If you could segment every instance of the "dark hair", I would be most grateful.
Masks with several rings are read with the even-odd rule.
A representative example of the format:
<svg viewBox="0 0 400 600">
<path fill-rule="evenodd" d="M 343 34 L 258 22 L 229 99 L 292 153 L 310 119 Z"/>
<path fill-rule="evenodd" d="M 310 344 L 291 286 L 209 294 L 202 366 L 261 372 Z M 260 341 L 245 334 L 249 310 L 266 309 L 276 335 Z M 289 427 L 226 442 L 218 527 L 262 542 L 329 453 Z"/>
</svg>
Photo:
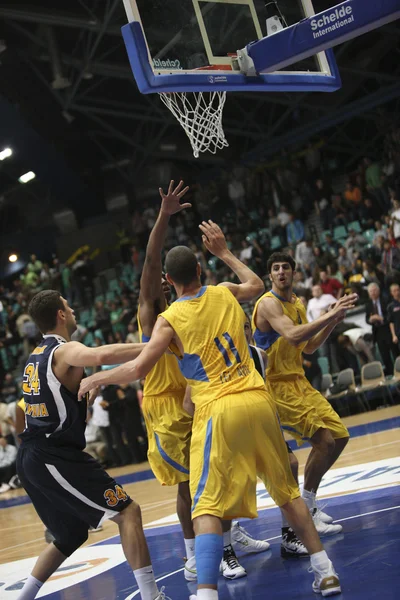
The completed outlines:
<svg viewBox="0 0 400 600">
<path fill-rule="evenodd" d="M 272 267 L 274 263 L 289 263 L 289 264 L 294 272 L 296 269 L 296 263 L 292 257 L 288 254 L 281 252 L 274 252 L 269 258 L 267 262 L 267 269 L 268 273 L 271 273 Z"/>
<path fill-rule="evenodd" d="M 43 334 L 54 329 L 57 323 L 57 314 L 59 310 L 66 310 L 59 291 L 52 290 L 43 290 L 35 295 L 32 299 L 29 305 L 28 312 L 31 317 L 39 329 Z"/>
<path fill-rule="evenodd" d="M 192 250 L 185 246 L 178 246 L 171 249 L 166 256 L 165 267 L 166 272 L 176 284 L 187 285 L 196 280 L 197 278 L 197 268 L 198 262 L 196 257 Z"/>
</svg>

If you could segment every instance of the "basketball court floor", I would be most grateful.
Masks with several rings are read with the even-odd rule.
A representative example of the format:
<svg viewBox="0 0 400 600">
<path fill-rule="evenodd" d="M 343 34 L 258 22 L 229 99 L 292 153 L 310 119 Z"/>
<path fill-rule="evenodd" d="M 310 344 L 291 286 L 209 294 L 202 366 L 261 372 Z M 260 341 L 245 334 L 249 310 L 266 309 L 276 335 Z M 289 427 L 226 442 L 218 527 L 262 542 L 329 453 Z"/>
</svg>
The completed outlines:
<svg viewBox="0 0 400 600">
<path fill-rule="evenodd" d="M 400 405 L 344 419 L 352 437 L 342 457 L 324 479 L 319 496 L 328 511 L 343 527 L 343 534 L 324 539 L 325 546 L 341 577 L 343 600 L 371 600 L 380 596 L 386 600 L 399 600 L 400 591 Z M 221 600 L 280 599 L 295 598 L 299 600 L 313 597 L 308 560 L 287 561 L 280 558 L 280 513 L 260 483 L 258 490 L 259 519 L 241 522 L 252 536 L 271 541 L 271 548 L 263 554 L 243 556 L 241 562 L 248 572 L 248 577 L 235 581 L 220 580 L 220 596 Z M 106 522 L 103 531 L 91 534 L 85 547 L 76 552 L 54 575 L 42 589 L 38 597 L 53 600 L 126 600 L 139 597 L 133 576 L 122 552 L 117 527 L 112 523 Z M 195 590 L 195 585 L 185 581 L 183 574 L 184 547 L 175 512 L 175 489 L 161 487 L 153 477 L 147 465 L 133 466 L 113 470 L 114 476 L 141 505 L 146 532 L 157 580 L 172 600 L 186 600 Z M 43 527 L 24 492 L 19 490 L 0 496 L 0 599 L 15 600 L 36 558 L 45 545 Z M 302 473 L 309 448 L 296 451 Z"/>
</svg>

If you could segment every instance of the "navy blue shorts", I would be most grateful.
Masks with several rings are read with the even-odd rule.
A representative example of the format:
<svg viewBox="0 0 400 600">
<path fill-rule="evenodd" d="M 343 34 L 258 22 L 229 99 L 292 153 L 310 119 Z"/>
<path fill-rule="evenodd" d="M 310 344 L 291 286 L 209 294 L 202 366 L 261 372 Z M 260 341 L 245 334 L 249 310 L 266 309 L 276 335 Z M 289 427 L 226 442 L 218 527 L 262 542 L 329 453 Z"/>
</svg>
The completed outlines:
<svg viewBox="0 0 400 600">
<path fill-rule="evenodd" d="M 86 536 L 89 526 L 97 527 L 105 520 L 115 517 L 133 501 L 115 480 L 106 473 L 98 462 L 88 454 L 78 449 L 55 446 L 42 442 L 22 445 L 17 454 L 17 473 L 41 520 L 54 536 L 57 542 L 65 544 Z"/>
</svg>

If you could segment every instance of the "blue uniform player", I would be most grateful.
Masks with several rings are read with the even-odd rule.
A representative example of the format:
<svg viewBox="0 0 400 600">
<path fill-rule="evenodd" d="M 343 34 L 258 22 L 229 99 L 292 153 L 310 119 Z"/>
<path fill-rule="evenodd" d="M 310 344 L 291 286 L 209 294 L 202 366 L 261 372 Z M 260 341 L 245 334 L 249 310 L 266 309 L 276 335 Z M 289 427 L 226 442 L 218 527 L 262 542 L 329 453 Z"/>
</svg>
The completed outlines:
<svg viewBox="0 0 400 600">
<path fill-rule="evenodd" d="M 17 600 L 33 600 L 44 583 L 63 562 L 69 556 L 87 540 L 89 527 L 98 527 L 106 518 L 118 523 L 124 553 L 133 570 L 143 600 L 165 599 L 165 594 L 157 589 L 142 525 L 140 508 L 116 481 L 105 472 L 97 461 L 84 451 L 87 404 L 87 397 L 78 402 L 77 392 L 86 367 L 125 362 L 137 356 L 143 348 L 144 344 L 115 344 L 91 349 L 78 342 L 70 342 L 71 336 L 76 329 L 75 313 L 57 291 L 47 290 L 38 293 L 30 303 L 29 312 L 44 337 L 28 358 L 23 374 L 23 391 L 25 403 L 26 427 L 21 436 L 22 443 L 17 458 L 17 472 L 39 516 L 55 539 L 40 556 Z"/>
</svg>

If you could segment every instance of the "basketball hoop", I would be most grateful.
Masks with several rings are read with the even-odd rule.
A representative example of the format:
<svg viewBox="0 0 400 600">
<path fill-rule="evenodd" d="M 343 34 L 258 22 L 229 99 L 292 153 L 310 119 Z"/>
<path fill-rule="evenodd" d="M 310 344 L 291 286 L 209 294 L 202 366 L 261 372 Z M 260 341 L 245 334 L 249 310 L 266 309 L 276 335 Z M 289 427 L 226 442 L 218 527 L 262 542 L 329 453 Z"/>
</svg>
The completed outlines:
<svg viewBox="0 0 400 600">
<path fill-rule="evenodd" d="M 225 137 L 222 122 L 223 110 L 226 99 L 226 92 L 183 92 L 161 93 L 159 94 L 162 101 L 169 109 L 176 118 L 184 130 L 190 141 L 193 151 L 194 157 L 198 158 L 200 153 L 208 151 L 214 154 L 219 150 L 229 145 Z"/>
</svg>

